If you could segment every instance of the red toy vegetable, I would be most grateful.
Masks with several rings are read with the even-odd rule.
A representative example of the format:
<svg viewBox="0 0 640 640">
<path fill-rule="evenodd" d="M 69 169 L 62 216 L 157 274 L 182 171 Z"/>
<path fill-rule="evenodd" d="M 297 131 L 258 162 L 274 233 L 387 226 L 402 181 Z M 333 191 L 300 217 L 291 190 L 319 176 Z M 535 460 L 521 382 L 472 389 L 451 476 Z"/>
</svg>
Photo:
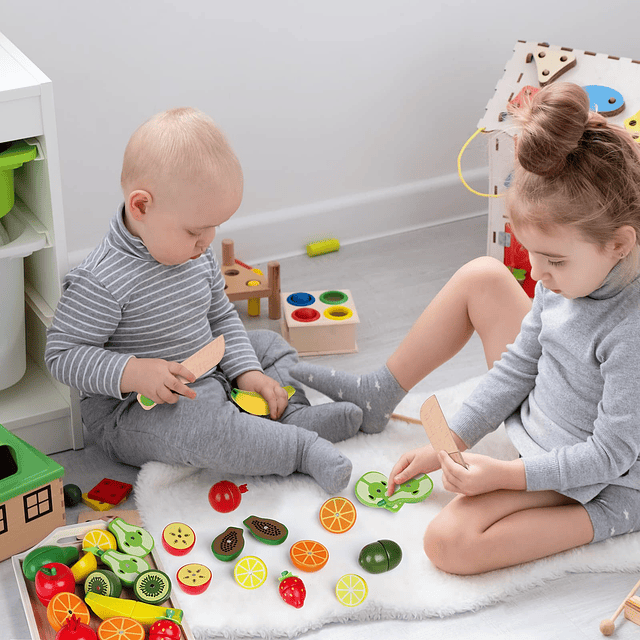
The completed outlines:
<svg viewBox="0 0 640 640">
<path fill-rule="evenodd" d="M 82 622 L 73 614 L 55 636 L 55 640 L 98 640 L 98 637 L 95 631 L 88 625 Z"/>
<path fill-rule="evenodd" d="M 149 630 L 149 640 L 172 640 L 174 639 L 179 640 L 181 636 L 180 627 L 174 622 L 170 620 L 159 620 L 152 624 Z"/>
<path fill-rule="evenodd" d="M 213 485 L 209 491 L 208 498 L 212 508 L 217 511 L 223 513 L 227 513 L 233 511 L 240 505 L 241 499 L 241 494 L 248 491 L 246 483 L 237 487 L 232 481 L 223 480 Z"/>
<path fill-rule="evenodd" d="M 303 606 L 306 595 L 306 589 L 302 580 L 288 571 L 284 571 L 279 578 L 279 592 L 284 602 L 296 608 L 300 608 Z"/>
<path fill-rule="evenodd" d="M 47 606 L 52 597 L 58 593 L 63 592 L 68 592 L 73 593 L 75 590 L 75 579 L 72 572 L 69 567 L 61 563 L 55 562 L 50 562 L 38 569 L 35 576 L 35 582 L 36 594 L 40 602 L 45 606 Z"/>
</svg>

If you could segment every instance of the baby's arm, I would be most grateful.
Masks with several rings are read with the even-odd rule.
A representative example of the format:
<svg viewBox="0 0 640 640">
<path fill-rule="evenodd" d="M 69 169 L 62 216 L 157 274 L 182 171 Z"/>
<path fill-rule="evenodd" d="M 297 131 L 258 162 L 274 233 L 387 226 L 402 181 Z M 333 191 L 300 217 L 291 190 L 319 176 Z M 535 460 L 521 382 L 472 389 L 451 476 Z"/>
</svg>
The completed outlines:
<svg viewBox="0 0 640 640">
<path fill-rule="evenodd" d="M 118 353 L 103 348 L 115 331 L 121 320 L 120 305 L 106 289 L 96 281 L 90 273 L 77 268 L 65 277 L 63 296 L 58 303 L 52 324 L 47 333 L 47 343 L 45 351 L 45 362 L 54 377 L 65 384 L 89 395 L 105 395 L 121 399 L 120 384 L 123 371 L 131 355 Z"/>
</svg>

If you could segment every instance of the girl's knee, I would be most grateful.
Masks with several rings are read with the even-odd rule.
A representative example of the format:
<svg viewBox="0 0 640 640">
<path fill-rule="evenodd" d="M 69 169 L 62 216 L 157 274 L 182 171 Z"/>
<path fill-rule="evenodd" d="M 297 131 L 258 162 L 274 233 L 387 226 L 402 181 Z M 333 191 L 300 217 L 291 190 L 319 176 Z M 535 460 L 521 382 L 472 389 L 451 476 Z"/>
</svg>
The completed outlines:
<svg viewBox="0 0 640 640">
<path fill-rule="evenodd" d="M 472 260 L 461 267 L 456 273 L 456 277 L 461 278 L 471 286 L 476 287 L 479 285 L 494 285 L 500 282 L 513 280 L 513 277 L 508 268 L 500 261 L 490 256 L 482 256 Z"/>
</svg>

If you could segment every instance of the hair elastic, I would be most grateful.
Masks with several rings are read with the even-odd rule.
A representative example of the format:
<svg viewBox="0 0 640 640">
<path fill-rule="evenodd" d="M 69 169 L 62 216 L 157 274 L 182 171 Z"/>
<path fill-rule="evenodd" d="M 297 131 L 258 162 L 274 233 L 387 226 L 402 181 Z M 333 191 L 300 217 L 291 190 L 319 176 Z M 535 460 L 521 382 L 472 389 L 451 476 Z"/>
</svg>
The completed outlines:
<svg viewBox="0 0 640 640">
<path fill-rule="evenodd" d="M 476 195 L 483 197 L 494 198 L 498 198 L 503 196 L 505 194 L 487 194 L 478 192 L 468 185 L 464 178 L 462 174 L 461 165 L 461 159 L 464 152 L 468 146 L 476 136 L 480 133 L 485 131 L 485 128 L 480 128 L 470 136 L 461 149 L 458 156 L 457 161 L 458 174 L 460 179 L 463 184 L 468 190 Z"/>
</svg>

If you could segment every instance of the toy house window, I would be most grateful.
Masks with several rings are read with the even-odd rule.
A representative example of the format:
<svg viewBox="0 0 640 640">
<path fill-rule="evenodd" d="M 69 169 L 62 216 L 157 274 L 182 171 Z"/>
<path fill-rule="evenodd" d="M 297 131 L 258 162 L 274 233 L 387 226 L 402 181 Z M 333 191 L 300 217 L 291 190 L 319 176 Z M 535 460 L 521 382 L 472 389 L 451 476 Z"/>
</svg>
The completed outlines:
<svg viewBox="0 0 640 640">
<path fill-rule="evenodd" d="M 15 474 L 18 470 L 17 465 L 13 451 L 8 445 L 0 445 L 0 481 L 5 479 Z"/>
<path fill-rule="evenodd" d="M 51 488 L 48 484 L 47 486 L 31 493 L 25 495 L 23 498 L 25 517 L 25 522 L 28 523 L 53 511 L 53 506 Z"/>
<path fill-rule="evenodd" d="M 0 535 L 8 531 L 8 527 L 6 511 L 6 506 L 2 505 L 0 508 Z"/>
</svg>

